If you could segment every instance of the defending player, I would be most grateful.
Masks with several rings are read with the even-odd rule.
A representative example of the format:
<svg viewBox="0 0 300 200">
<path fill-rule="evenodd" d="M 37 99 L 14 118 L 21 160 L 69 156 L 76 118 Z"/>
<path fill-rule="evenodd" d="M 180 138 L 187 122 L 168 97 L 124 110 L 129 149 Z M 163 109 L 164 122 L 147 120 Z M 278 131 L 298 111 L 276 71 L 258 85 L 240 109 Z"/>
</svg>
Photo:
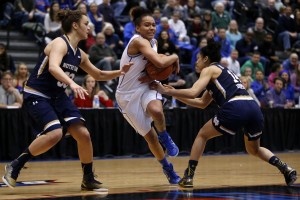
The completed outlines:
<svg viewBox="0 0 300 200">
<path fill-rule="evenodd" d="M 134 64 L 127 73 L 119 78 L 119 83 L 117 88 L 116 97 L 120 110 L 124 117 L 139 134 L 146 140 L 151 151 L 159 162 L 161 163 L 164 172 L 171 184 L 177 184 L 180 179 L 173 169 L 172 164 L 167 161 L 162 147 L 159 142 L 160 141 L 167 150 L 168 155 L 172 156 L 176 156 L 179 152 L 178 148 L 169 135 L 166 130 L 166 127 L 162 104 L 162 96 L 157 92 L 149 89 L 149 83 L 141 83 L 141 77 L 145 76 L 145 66 L 148 60 L 155 64 L 155 66 L 166 67 L 176 62 L 177 62 L 177 70 L 179 69 L 178 62 L 178 56 L 174 54 L 170 56 L 160 57 L 155 50 L 157 50 L 156 41 L 154 37 L 156 30 L 156 25 L 151 12 L 141 7 L 132 8 L 131 14 L 137 33 L 130 40 L 122 55 L 121 62 L 121 66 L 129 62 L 133 62 Z M 154 121 L 154 125 L 158 133 L 158 137 L 155 130 L 151 126 L 152 121 Z"/>
<path fill-rule="evenodd" d="M 226 68 L 217 63 L 221 60 L 220 49 L 220 44 L 211 40 L 206 47 L 202 47 L 196 66 L 201 69 L 200 77 L 190 89 L 175 89 L 166 85 L 164 86 L 155 82 L 150 85 L 150 88 L 155 89 L 163 94 L 174 96 L 179 100 L 189 105 L 203 109 L 209 105 L 213 99 L 219 105 L 220 109 L 216 115 L 201 128 L 196 138 L 192 147 L 188 167 L 185 171 L 184 176 L 178 184 L 183 187 L 193 187 L 193 179 L 198 161 L 202 155 L 207 141 L 212 138 L 225 134 L 234 135 L 243 127 L 245 131 L 244 139 L 247 152 L 277 167 L 284 176 L 287 185 L 293 184 L 297 178 L 297 174 L 295 169 L 293 169 L 283 162 L 269 150 L 260 146 L 260 138 L 262 133 L 264 121 L 262 113 L 259 106 L 247 92 L 237 76 Z M 201 98 L 197 98 L 204 89 L 206 90 Z"/>
<path fill-rule="evenodd" d="M 87 91 L 73 81 L 79 67 L 91 75 L 97 80 L 109 80 L 115 78 L 128 71 L 132 63 L 126 65 L 119 70 L 113 71 L 101 71 L 91 64 L 86 54 L 82 50 L 77 47 L 79 41 L 87 38 L 89 30 L 88 22 L 88 17 L 79 11 L 62 10 L 57 14 L 62 23 L 62 28 L 65 34 L 54 40 L 46 46 L 25 87 L 24 92 L 24 105 L 32 119 L 33 127 L 38 136 L 20 156 L 9 164 L 5 165 L 5 174 L 2 178 L 4 183 L 12 188 L 16 186 L 16 181 L 20 171 L 23 167 L 33 156 L 37 156 L 47 151 L 60 141 L 63 135 L 67 131 L 77 142 L 79 157 L 82 164 L 83 176 L 81 187 L 82 190 L 92 190 L 101 188 L 101 183 L 94 178 L 93 167 L 93 149 L 89 133 L 84 124 L 84 120 L 81 115 L 80 112 L 67 96 L 65 92 L 66 87 L 70 86 L 75 95 L 83 98 Z"/>
</svg>

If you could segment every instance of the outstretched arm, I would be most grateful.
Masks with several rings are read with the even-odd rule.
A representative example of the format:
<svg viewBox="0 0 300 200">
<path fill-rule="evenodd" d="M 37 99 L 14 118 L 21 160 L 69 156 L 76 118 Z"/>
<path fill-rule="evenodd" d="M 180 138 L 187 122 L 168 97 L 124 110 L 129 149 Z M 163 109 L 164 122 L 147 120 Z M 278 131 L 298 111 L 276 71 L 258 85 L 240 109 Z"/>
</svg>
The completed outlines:
<svg viewBox="0 0 300 200">
<path fill-rule="evenodd" d="M 193 107 L 195 107 L 203 109 L 207 107 L 211 102 L 213 100 L 209 93 L 207 92 L 209 91 L 205 91 L 201 98 L 196 98 L 192 99 L 179 97 L 177 98 L 176 99 L 184 103 Z"/>
</svg>

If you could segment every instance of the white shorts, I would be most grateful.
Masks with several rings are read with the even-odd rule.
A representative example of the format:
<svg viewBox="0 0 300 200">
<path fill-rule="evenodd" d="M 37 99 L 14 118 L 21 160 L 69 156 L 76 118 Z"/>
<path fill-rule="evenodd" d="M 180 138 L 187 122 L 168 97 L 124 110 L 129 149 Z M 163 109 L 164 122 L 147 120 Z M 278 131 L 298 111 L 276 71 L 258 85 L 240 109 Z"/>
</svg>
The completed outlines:
<svg viewBox="0 0 300 200">
<path fill-rule="evenodd" d="M 119 108 L 122 113 L 124 117 L 129 123 L 136 131 L 137 132 L 144 137 L 151 129 L 151 124 L 153 120 L 151 116 L 147 114 L 147 106 L 150 101 L 155 100 L 162 100 L 162 95 L 156 91 L 155 90 L 151 90 L 147 87 L 144 87 L 140 88 L 134 92 L 130 93 L 120 92 L 116 91 L 116 98 Z"/>
</svg>

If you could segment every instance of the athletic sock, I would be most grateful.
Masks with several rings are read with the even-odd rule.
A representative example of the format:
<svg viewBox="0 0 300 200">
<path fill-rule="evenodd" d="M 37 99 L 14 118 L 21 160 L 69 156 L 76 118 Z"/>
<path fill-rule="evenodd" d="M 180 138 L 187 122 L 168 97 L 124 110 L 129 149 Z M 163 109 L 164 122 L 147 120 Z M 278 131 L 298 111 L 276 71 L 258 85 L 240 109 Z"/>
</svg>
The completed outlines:
<svg viewBox="0 0 300 200">
<path fill-rule="evenodd" d="M 282 162 L 277 156 L 273 156 L 269 159 L 269 163 L 274 166 L 276 166 L 281 172 L 284 168 L 285 170 L 286 164 L 287 163 Z"/>
<path fill-rule="evenodd" d="M 193 178 L 194 174 L 195 171 L 198 164 L 198 161 L 194 160 L 189 160 L 189 162 L 188 167 L 186 172 L 187 174 L 186 175 Z"/>
<path fill-rule="evenodd" d="M 30 149 L 26 149 L 19 157 L 12 162 L 12 166 L 14 167 L 18 167 L 22 168 L 25 164 L 27 162 L 33 157 L 29 150 Z"/>
<path fill-rule="evenodd" d="M 162 160 L 159 160 L 159 161 L 163 167 L 169 167 L 170 165 L 170 164 L 165 156 Z"/>
<path fill-rule="evenodd" d="M 92 162 L 90 163 L 86 163 L 88 164 L 81 163 L 82 168 L 83 172 L 84 176 L 85 175 L 93 173 L 92 169 L 93 167 L 93 163 Z"/>
</svg>

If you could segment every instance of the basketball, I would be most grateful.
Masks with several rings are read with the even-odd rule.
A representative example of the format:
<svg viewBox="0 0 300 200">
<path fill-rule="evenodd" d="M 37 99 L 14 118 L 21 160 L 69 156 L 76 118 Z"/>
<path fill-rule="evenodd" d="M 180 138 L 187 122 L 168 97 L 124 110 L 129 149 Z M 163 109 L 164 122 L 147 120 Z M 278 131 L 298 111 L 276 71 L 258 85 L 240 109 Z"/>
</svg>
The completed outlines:
<svg viewBox="0 0 300 200">
<path fill-rule="evenodd" d="M 168 78 L 174 71 L 175 69 L 175 65 L 173 64 L 165 68 L 159 68 L 154 65 L 154 64 L 149 61 L 148 61 L 145 67 L 146 69 L 146 71 L 149 77 L 155 80 L 164 80 Z M 159 54 L 160 57 L 165 56 L 167 56 L 163 54 Z"/>
</svg>

